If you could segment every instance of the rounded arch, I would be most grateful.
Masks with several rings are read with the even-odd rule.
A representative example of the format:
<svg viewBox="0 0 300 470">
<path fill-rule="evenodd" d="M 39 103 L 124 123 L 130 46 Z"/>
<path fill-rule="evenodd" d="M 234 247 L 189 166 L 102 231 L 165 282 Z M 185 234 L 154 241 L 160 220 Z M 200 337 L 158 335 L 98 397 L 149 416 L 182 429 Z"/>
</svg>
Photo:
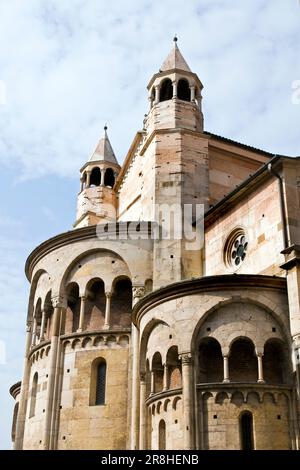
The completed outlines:
<svg viewBox="0 0 300 470">
<path fill-rule="evenodd" d="M 42 312 L 42 300 L 40 296 L 37 300 L 34 310 L 34 318 L 39 322 L 41 318 Z"/>
<path fill-rule="evenodd" d="M 162 420 L 164 419 L 160 420 L 158 428 L 158 449 L 161 450 L 165 450 L 166 448 L 166 424 L 164 420 Z"/>
<path fill-rule="evenodd" d="M 264 346 L 264 352 L 262 360 L 263 362 L 264 379 L 266 383 L 271 384 L 282 384 L 287 383 L 291 381 L 291 375 L 290 366 L 288 358 L 288 349 L 282 340 L 278 338 L 271 338 L 267 340 Z"/>
<path fill-rule="evenodd" d="M 189 102 L 191 101 L 191 92 L 189 83 L 187 79 L 183 78 L 182 78 L 178 81 L 177 88 L 177 95 L 178 99 Z"/>
<path fill-rule="evenodd" d="M 169 325 L 165 322 L 161 320 L 154 318 L 153 318 L 145 327 L 142 334 L 140 342 L 140 373 L 146 373 L 146 358 L 147 346 L 149 338 L 153 330 L 159 325 L 163 325 L 169 327 Z"/>
<path fill-rule="evenodd" d="M 91 367 L 90 394 L 90 398 L 89 402 L 90 406 L 101 405 L 105 404 L 106 386 L 107 367 L 107 363 L 104 357 L 100 356 L 92 360 Z"/>
<path fill-rule="evenodd" d="M 84 329 L 89 330 L 95 330 L 100 329 L 104 326 L 105 319 L 106 299 L 104 282 L 100 277 L 96 277 L 89 280 L 85 287 L 85 308 Z"/>
<path fill-rule="evenodd" d="M 162 358 L 160 353 L 156 352 L 153 356 L 151 363 L 151 371 L 154 376 L 154 388 L 153 393 L 158 393 L 162 391 L 163 389 L 163 385 L 164 369 L 162 363 Z"/>
<path fill-rule="evenodd" d="M 215 398 L 215 403 L 219 404 L 223 404 L 225 400 L 228 400 L 229 398 L 227 393 L 225 392 L 218 392 Z"/>
<path fill-rule="evenodd" d="M 131 279 L 127 276 L 123 275 L 119 276 L 113 280 L 112 288 L 111 305 L 111 322 L 112 326 L 116 326 L 129 327 L 131 323 L 132 301 L 132 284 Z"/>
<path fill-rule="evenodd" d="M 215 338 L 211 337 L 205 337 L 200 340 L 198 350 L 198 360 L 199 366 L 198 375 L 198 379 L 200 383 L 204 383 L 223 382 L 223 361 L 221 347 L 219 343 Z"/>
<path fill-rule="evenodd" d="M 109 168 L 107 168 L 105 172 L 104 181 L 104 185 L 108 187 L 113 188 L 115 183 L 115 175 L 113 169 Z"/>
<path fill-rule="evenodd" d="M 249 338 L 244 336 L 242 338 L 241 336 L 234 339 L 230 344 L 229 367 L 229 377 L 232 382 L 257 382 L 258 378 L 257 358 L 253 341 Z"/>
<path fill-rule="evenodd" d="M 91 172 L 90 179 L 90 187 L 99 186 L 100 186 L 101 180 L 101 171 L 99 167 L 94 167 Z"/>
<path fill-rule="evenodd" d="M 242 392 L 240 391 L 234 391 L 231 396 L 231 403 L 235 404 L 236 406 L 240 406 L 245 402 L 245 398 Z"/>
<path fill-rule="evenodd" d="M 172 99 L 173 95 L 173 89 L 172 82 L 170 78 L 166 78 L 161 82 L 160 89 L 160 97 L 159 101 L 161 102 L 166 101 Z"/>
<path fill-rule="evenodd" d="M 75 282 L 70 282 L 66 287 L 66 299 L 67 305 L 66 312 L 65 329 L 65 333 L 69 333 L 73 332 L 77 330 L 79 325 L 80 304 L 79 291 L 79 285 Z"/>
<path fill-rule="evenodd" d="M 178 346 L 171 346 L 167 352 L 166 358 L 167 380 L 166 379 L 168 389 L 174 389 L 182 387 L 182 375 L 181 362 L 179 359 L 178 350 Z"/>
<path fill-rule="evenodd" d="M 32 279 L 31 282 L 29 298 L 27 314 L 27 323 L 30 323 L 32 320 L 34 312 L 34 307 L 36 291 L 39 280 L 44 273 L 50 277 L 46 270 L 42 269 L 38 269 L 34 274 Z"/>
<path fill-rule="evenodd" d="M 292 343 L 291 341 L 289 332 L 286 326 L 277 312 L 264 303 L 250 297 L 246 296 L 245 297 L 241 296 L 241 300 L 238 302 L 232 298 L 221 301 L 216 304 L 206 311 L 201 317 L 195 327 L 191 339 L 190 346 L 190 350 L 195 351 L 197 348 L 197 344 L 199 340 L 200 331 L 209 318 L 211 314 L 212 314 L 222 308 L 242 303 L 244 305 L 255 306 L 259 308 L 268 314 L 277 323 L 281 330 L 285 341 L 290 347 Z"/>
<path fill-rule="evenodd" d="M 163 405 L 163 409 L 166 413 L 168 410 L 169 405 L 171 401 L 169 398 L 165 400 Z"/>
<path fill-rule="evenodd" d="M 94 259 L 98 256 L 111 256 L 117 260 L 121 261 L 124 265 L 124 269 L 128 272 L 128 277 L 132 279 L 132 275 L 127 262 L 115 251 L 104 248 L 101 249 L 97 248 L 92 248 L 81 253 L 72 260 L 66 268 L 62 276 L 59 286 L 58 291 L 60 295 L 64 297 L 66 293 L 65 290 L 67 285 L 69 281 L 70 276 L 72 277 L 73 272 L 82 264 L 84 261 L 92 255 Z M 83 295 L 85 292 L 79 292 Z"/>
<path fill-rule="evenodd" d="M 174 398 L 172 405 L 173 410 L 177 410 L 178 408 L 178 404 L 181 400 L 181 397 L 178 396 Z"/>
</svg>

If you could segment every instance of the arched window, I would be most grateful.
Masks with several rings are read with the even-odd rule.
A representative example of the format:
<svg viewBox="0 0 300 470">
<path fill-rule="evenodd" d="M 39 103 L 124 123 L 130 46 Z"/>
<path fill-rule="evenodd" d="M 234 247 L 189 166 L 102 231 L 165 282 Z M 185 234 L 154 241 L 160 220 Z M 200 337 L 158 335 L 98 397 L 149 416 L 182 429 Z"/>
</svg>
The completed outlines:
<svg viewBox="0 0 300 470">
<path fill-rule="evenodd" d="M 180 79 L 178 83 L 177 94 L 178 99 L 186 101 L 191 101 L 191 94 L 190 87 L 188 81 L 184 79 Z"/>
<path fill-rule="evenodd" d="M 152 371 L 154 375 L 154 390 L 152 390 L 152 392 L 157 393 L 162 391 L 163 389 L 163 385 L 164 367 L 163 369 L 161 354 L 158 352 L 156 352 L 153 357 L 152 362 Z"/>
<path fill-rule="evenodd" d="M 98 278 L 92 278 L 88 283 L 86 287 L 86 296 L 84 320 L 84 328 L 88 330 L 95 330 L 100 329 L 104 326 L 105 316 L 106 301 L 104 283 L 102 279 Z"/>
<path fill-rule="evenodd" d="M 79 324 L 80 306 L 79 287 L 77 283 L 73 282 L 68 285 L 66 289 L 67 299 L 67 305 L 65 325 L 65 333 L 70 333 L 78 330 Z"/>
<path fill-rule="evenodd" d="M 36 404 L 37 387 L 38 383 L 38 373 L 36 372 L 33 377 L 31 392 L 30 410 L 29 417 L 31 417 L 35 416 Z"/>
<path fill-rule="evenodd" d="M 158 437 L 158 446 L 159 450 L 165 450 L 166 448 L 166 425 L 164 420 L 162 420 L 159 422 Z"/>
<path fill-rule="evenodd" d="M 272 339 L 267 341 L 264 348 L 263 363 L 264 379 L 267 383 L 272 384 L 282 384 L 286 382 L 285 377 L 287 375 L 288 369 L 285 365 L 285 360 L 283 346 L 280 340 Z"/>
<path fill-rule="evenodd" d="M 90 396 L 90 406 L 101 405 L 105 405 L 106 385 L 106 377 L 107 367 L 106 362 L 104 358 L 100 357 L 95 359 L 92 363 L 91 370 Z"/>
<path fill-rule="evenodd" d="M 113 188 L 113 187 L 115 183 L 115 178 L 113 170 L 111 168 L 107 168 L 105 172 L 104 183 L 104 185 L 109 187 Z"/>
<path fill-rule="evenodd" d="M 258 373 L 257 358 L 255 353 L 254 346 L 251 340 L 247 338 L 239 338 L 235 340 L 231 347 L 229 359 L 229 370 L 230 380 L 234 382 L 256 382 L 258 379 Z"/>
<path fill-rule="evenodd" d="M 181 364 L 179 360 L 178 353 L 178 348 L 177 346 L 173 346 L 167 351 L 166 362 L 167 367 L 164 371 L 168 374 L 166 382 L 167 386 L 167 388 L 171 389 L 180 388 L 182 387 L 181 370 Z"/>
<path fill-rule="evenodd" d="M 90 186 L 99 186 L 101 181 L 101 172 L 99 168 L 97 166 L 95 169 L 94 167 L 91 173 L 90 180 Z"/>
<path fill-rule="evenodd" d="M 200 344 L 199 351 L 199 377 L 200 383 L 206 383 L 223 382 L 223 361 L 221 349 L 220 345 L 216 339 L 212 338 L 204 338 Z"/>
<path fill-rule="evenodd" d="M 129 327 L 131 323 L 132 301 L 132 284 L 130 279 L 126 277 L 122 277 L 115 280 L 113 284 L 113 293 L 111 301 L 111 325 L 114 327 Z"/>
<path fill-rule="evenodd" d="M 245 450 L 249 451 L 254 449 L 253 438 L 253 418 L 252 413 L 246 411 L 241 414 L 240 419 L 240 432 L 241 446 L 241 450 Z"/>
<path fill-rule="evenodd" d="M 172 83 L 170 79 L 167 79 L 163 81 L 163 82 L 160 89 L 160 102 L 161 102 L 172 99 L 173 93 L 173 88 Z"/>
<path fill-rule="evenodd" d="M 105 404 L 105 398 L 106 378 L 106 362 L 102 362 L 98 365 L 97 370 L 96 390 L 96 394 L 95 405 L 101 405 Z"/>
</svg>

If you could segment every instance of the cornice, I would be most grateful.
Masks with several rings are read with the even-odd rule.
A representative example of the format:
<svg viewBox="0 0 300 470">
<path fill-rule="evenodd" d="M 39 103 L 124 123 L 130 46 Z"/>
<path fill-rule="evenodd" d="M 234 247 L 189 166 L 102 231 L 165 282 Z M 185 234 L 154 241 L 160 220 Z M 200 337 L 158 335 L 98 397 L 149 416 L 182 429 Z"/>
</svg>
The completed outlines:
<svg viewBox="0 0 300 470">
<path fill-rule="evenodd" d="M 84 240 L 96 238 L 101 242 L 100 232 L 96 230 L 99 225 L 108 225 L 108 230 L 104 231 L 106 237 L 110 233 L 109 228 L 113 222 L 108 223 L 100 224 L 83 227 L 68 231 L 53 237 L 43 242 L 34 249 L 29 255 L 26 261 L 25 268 L 25 272 L 28 280 L 30 281 L 34 267 L 42 258 L 54 250 L 64 246 Z M 114 226 L 117 235 L 120 233 L 124 233 L 126 225 L 134 223 L 140 223 L 137 221 L 132 221 L 128 222 L 116 222 Z M 144 231 L 149 235 L 151 235 L 151 223 L 146 222 L 141 223 L 140 235 L 142 240 Z M 110 240 L 113 242 L 117 242 L 118 238 Z M 146 229 L 144 230 L 145 225 Z"/>
<path fill-rule="evenodd" d="M 267 289 L 280 290 L 286 292 L 286 279 L 281 277 L 274 276 L 247 274 L 225 274 L 227 275 L 207 276 L 190 280 L 186 280 L 167 285 L 146 295 L 134 306 L 132 314 L 132 321 L 137 327 L 143 315 L 149 310 L 151 310 L 162 303 L 185 296 L 222 290 L 231 290 L 245 288 Z"/>
<path fill-rule="evenodd" d="M 21 381 L 18 381 L 18 382 L 12 385 L 9 390 L 10 395 L 15 399 L 17 399 L 16 398 L 20 392 L 21 388 Z"/>
</svg>

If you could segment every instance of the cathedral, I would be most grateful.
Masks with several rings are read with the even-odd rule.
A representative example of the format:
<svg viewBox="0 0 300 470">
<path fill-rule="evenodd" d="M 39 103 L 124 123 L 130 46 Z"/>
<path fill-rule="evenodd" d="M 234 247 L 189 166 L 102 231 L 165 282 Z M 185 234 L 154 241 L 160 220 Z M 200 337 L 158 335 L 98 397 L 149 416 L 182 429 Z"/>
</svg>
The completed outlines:
<svg viewBox="0 0 300 470">
<path fill-rule="evenodd" d="M 42 243 L 29 254 L 25 268 L 30 286 L 22 380 L 11 387 L 10 392 L 15 401 L 12 429 L 14 449 L 91 449 L 212 450 L 299 449 L 300 377 L 300 157 L 275 155 L 204 130 L 201 81 L 182 56 L 175 37 L 172 50 L 147 85 L 149 105 L 142 129 L 137 132 L 122 165 L 118 163 L 106 129 L 94 152 L 80 170 L 80 188 L 77 198 L 77 211 L 73 228 Z"/>
</svg>

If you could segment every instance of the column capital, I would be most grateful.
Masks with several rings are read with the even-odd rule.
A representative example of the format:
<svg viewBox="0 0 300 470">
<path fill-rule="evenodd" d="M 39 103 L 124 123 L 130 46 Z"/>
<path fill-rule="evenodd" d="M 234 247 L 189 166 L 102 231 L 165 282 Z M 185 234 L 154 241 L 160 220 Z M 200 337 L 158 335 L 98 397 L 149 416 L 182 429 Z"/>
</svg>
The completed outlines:
<svg viewBox="0 0 300 470">
<path fill-rule="evenodd" d="M 146 380 L 146 373 L 144 372 L 140 372 L 140 380 L 141 382 L 145 382 Z"/>
<path fill-rule="evenodd" d="M 191 365 L 193 361 L 192 355 L 191 352 L 184 352 L 180 354 L 179 353 L 179 357 L 182 363 L 182 365 Z"/>
<path fill-rule="evenodd" d="M 257 356 L 262 357 L 264 354 L 264 348 L 257 347 L 255 350 Z"/>
<path fill-rule="evenodd" d="M 63 296 L 59 295 L 55 296 L 54 295 L 51 299 L 52 306 L 55 308 L 62 308 L 66 307 L 66 300 Z"/>
<path fill-rule="evenodd" d="M 144 296 L 145 294 L 145 287 L 142 285 L 136 285 L 132 286 L 133 299 L 138 300 Z"/>
<path fill-rule="evenodd" d="M 105 292 L 106 299 L 107 298 L 111 298 L 113 294 L 111 291 L 109 291 Z"/>
</svg>

